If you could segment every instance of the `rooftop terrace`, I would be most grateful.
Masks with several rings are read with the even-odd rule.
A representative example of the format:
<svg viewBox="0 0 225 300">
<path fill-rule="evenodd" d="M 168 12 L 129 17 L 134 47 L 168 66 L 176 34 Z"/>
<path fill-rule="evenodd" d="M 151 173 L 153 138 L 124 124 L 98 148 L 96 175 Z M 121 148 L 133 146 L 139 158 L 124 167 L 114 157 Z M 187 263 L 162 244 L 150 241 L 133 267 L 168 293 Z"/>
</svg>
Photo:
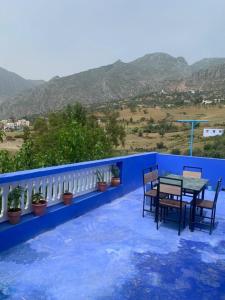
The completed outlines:
<svg viewBox="0 0 225 300">
<path fill-rule="evenodd" d="M 176 229 L 165 224 L 158 232 L 151 216 L 141 217 L 142 195 L 142 189 L 138 189 L 112 202 L 94 210 L 80 217 L 67 222 L 26 242 L 0 254 L 0 299 L 125 299 L 224 299 L 225 291 L 225 210 L 222 201 L 225 196 L 222 192 L 218 205 L 218 226 L 211 237 L 208 233 L 196 231 L 192 234 L 187 228 L 179 238 Z"/>
<path fill-rule="evenodd" d="M 142 219 L 142 207 L 143 193 L 141 172 L 143 168 L 157 162 L 161 171 L 165 170 L 179 174 L 182 166 L 187 164 L 197 165 L 203 168 L 203 175 L 210 180 L 210 185 L 214 187 L 219 176 L 225 177 L 225 161 L 216 159 L 196 158 L 150 153 L 145 154 L 107 160 L 5 175 L 0 178 L 0 182 L 2 186 L 15 183 L 33 181 L 38 182 L 46 176 L 53 176 L 90 168 L 103 167 L 115 162 L 120 165 L 122 183 L 119 187 L 111 188 L 106 192 L 100 193 L 94 190 L 80 191 L 80 196 L 74 199 L 74 204 L 67 208 L 58 202 L 50 206 L 46 215 L 41 217 L 34 217 L 28 212 L 24 214 L 21 223 L 13 226 L 4 220 L 0 225 L 0 291 L 0 299 L 66 299 L 165 299 L 225 299 L 225 192 L 220 193 L 217 208 L 216 228 L 211 235 L 204 231 L 196 230 L 192 232 L 186 227 L 178 237 L 176 226 L 169 223 L 162 224 L 157 232 L 153 216 L 148 214 Z M 206 198 L 213 198 L 214 191 L 206 191 Z"/>
</svg>

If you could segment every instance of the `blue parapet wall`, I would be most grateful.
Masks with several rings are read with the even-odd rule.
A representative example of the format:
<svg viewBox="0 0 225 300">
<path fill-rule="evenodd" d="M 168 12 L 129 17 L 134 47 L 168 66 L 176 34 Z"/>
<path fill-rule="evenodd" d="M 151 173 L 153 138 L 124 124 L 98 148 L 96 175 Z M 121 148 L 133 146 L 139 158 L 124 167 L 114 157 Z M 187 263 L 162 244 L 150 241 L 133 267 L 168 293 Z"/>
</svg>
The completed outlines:
<svg viewBox="0 0 225 300">
<path fill-rule="evenodd" d="M 99 206 L 109 202 L 141 186 L 142 184 L 142 170 L 156 164 L 157 153 L 144 153 L 127 156 L 80 163 L 25 171 L 5 174 L 0 175 L 0 186 L 4 183 L 23 180 L 62 173 L 86 168 L 96 167 L 109 164 L 117 164 L 121 170 L 121 183 L 120 187 L 110 188 L 104 193 L 96 192 L 91 193 L 75 198 L 71 206 L 64 206 L 63 204 L 59 204 L 49 207 L 46 214 L 40 217 L 36 217 L 31 214 L 23 216 L 20 224 L 12 225 L 6 222 L 0 224 L 0 252 L 25 241 L 46 230 L 52 229 L 56 226 L 73 218 L 81 215 Z"/>
<path fill-rule="evenodd" d="M 167 172 L 168 173 L 182 174 L 183 166 L 192 166 L 201 167 L 203 172 L 203 177 L 209 180 L 209 184 L 215 189 L 218 178 L 222 176 L 222 186 L 225 186 L 225 159 L 221 159 L 201 157 L 186 156 L 166 154 L 162 154 L 158 153 L 156 160 L 159 166 L 159 169 L 161 173 Z"/>
<path fill-rule="evenodd" d="M 109 202 L 134 190 L 142 185 L 142 170 L 158 163 L 160 173 L 166 172 L 169 173 L 182 174 L 183 165 L 196 166 L 203 168 L 203 177 L 209 179 L 211 186 L 215 187 L 218 177 L 222 177 L 225 184 L 225 159 L 220 159 L 184 156 L 165 154 L 161 154 L 153 152 L 120 157 L 79 163 L 47 168 L 43 168 L 19 172 L 4 174 L 0 174 L 0 185 L 8 182 L 12 182 L 34 178 L 50 175 L 53 175 L 80 169 L 95 167 L 111 164 L 117 164 L 121 170 L 121 183 L 120 187 L 110 188 L 104 193 L 94 192 L 74 198 L 72 206 L 65 206 L 60 203 L 48 208 L 47 212 L 44 216 L 36 217 L 31 214 L 23 216 L 20 224 L 12 225 L 6 222 L 0 224 L 0 251 L 5 250 L 22 242 L 27 240 L 44 231 L 49 230 L 60 224 L 85 213 L 99 206 Z"/>
</svg>

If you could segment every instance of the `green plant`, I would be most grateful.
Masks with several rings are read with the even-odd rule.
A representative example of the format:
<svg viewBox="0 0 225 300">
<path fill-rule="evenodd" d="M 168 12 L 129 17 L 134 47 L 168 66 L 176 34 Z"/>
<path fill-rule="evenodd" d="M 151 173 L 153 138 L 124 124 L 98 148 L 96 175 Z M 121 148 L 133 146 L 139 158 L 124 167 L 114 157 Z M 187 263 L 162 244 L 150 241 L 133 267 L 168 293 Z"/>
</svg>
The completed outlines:
<svg viewBox="0 0 225 300">
<path fill-rule="evenodd" d="M 166 147 L 163 142 L 159 142 L 155 145 L 157 145 L 157 149 L 162 149 L 166 148 Z"/>
<path fill-rule="evenodd" d="M 118 166 L 116 165 L 112 165 L 111 170 L 113 177 L 118 178 L 119 178 L 120 174 L 120 170 Z"/>
<path fill-rule="evenodd" d="M 97 178 L 97 182 L 105 182 L 104 179 L 104 175 L 101 171 L 97 170 L 96 172 Z"/>
<path fill-rule="evenodd" d="M 41 203 L 39 202 L 44 199 L 43 194 L 40 192 L 36 192 L 38 193 L 34 193 L 32 196 L 32 203 L 39 204 L 37 203 Z"/>
<path fill-rule="evenodd" d="M 180 149 L 176 148 L 175 148 L 171 150 L 171 154 L 178 155 L 182 154 L 181 153 Z"/>
<path fill-rule="evenodd" d="M 21 198 L 24 191 L 23 187 L 19 186 L 17 186 L 10 191 L 8 195 L 8 210 L 11 211 L 16 211 L 20 210 L 21 202 Z"/>
</svg>

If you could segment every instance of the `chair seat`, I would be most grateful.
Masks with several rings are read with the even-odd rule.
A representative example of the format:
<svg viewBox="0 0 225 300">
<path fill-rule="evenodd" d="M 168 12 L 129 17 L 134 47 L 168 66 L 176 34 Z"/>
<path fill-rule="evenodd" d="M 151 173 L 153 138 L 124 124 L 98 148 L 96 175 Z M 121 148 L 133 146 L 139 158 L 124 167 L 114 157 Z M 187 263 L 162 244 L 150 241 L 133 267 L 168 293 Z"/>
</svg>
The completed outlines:
<svg viewBox="0 0 225 300">
<path fill-rule="evenodd" d="M 157 197 L 157 190 L 156 189 L 152 189 L 150 190 L 149 190 L 145 192 L 145 196 L 147 196 L 155 198 Z M 160 193 L 160 198 L 163 198 L 167 196 L 163 193 Z"/>
<path fill-rule="evenodd" d="M 146 196 L 155 197 L 157 196 L 157 190 L 152 189 L 145 192 L 145 194 Z"/>
<path fill-rule="evenodd" d="M 176 200 L 168 199 L 161 199 L 159 203 L 161 206 L 165 206 L 175 208 L 180 208 L 180 201 Z M 183 207 L 187 204 L 183 202 L 182 203 L 182 207 Z"/>
<path fill-rule="evenodd" d="M 213 201 L 207 200 L 197 200 L 196 205 L 196 206 L 201 208 L 212 209 L 213 207 Z"/>
</svg>

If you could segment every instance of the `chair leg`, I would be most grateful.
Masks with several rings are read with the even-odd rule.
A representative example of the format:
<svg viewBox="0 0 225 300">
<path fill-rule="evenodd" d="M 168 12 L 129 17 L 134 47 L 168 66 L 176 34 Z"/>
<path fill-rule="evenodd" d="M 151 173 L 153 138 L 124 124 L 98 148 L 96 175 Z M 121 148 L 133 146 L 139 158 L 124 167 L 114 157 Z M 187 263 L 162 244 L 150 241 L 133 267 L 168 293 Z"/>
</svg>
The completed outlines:
<svg viewBox="0 0 225 300">
<path fill-rule="evenodd" d="M 213 222 L 214 224 L 214 217 L 213 219 L 214 215 L 214 211 L 212 210 L 211 216 L 210 227 L 210 236 L 212 232 L 212 228 L 214 227 Z"/>
<path fill-rule="evenodd" d="M 213 229 L 215 226 L 215 221 L 216 209 L 212 210 L 214 211 L 213 214 Z"/>
<path fill-rule="evenodd" d="M 150 212 L 152 212 L 152 209 L 153 201 L 152 197 L 150 197 Z"/>
<path fill-rule="evenodd" d="M 145 205 L 145 196 L 144 194 L 143 201 L 143 208 L 142 217 L 144 217 L 144 213 Z"/>
<path fill-rule="evenodd" d="M 183 228 L 187 227 L 186 226 L 186 204 L 184 207 L 183 223 Z"/>
<path fill-rule="evenodd" d="M 156 225 L 158 231 L 159 228 L 158 224 L 159 222 L 159 209 L 158 207 L 156 214 L 157 214 L 156 217 Z"/>
<path fill-rule="evenodd" d="M 179 216 L 179 222 L 178 235 L 180 235 L 181 228 L 182 214 L 182 209 L 180 209 Z"/>
</svg>

